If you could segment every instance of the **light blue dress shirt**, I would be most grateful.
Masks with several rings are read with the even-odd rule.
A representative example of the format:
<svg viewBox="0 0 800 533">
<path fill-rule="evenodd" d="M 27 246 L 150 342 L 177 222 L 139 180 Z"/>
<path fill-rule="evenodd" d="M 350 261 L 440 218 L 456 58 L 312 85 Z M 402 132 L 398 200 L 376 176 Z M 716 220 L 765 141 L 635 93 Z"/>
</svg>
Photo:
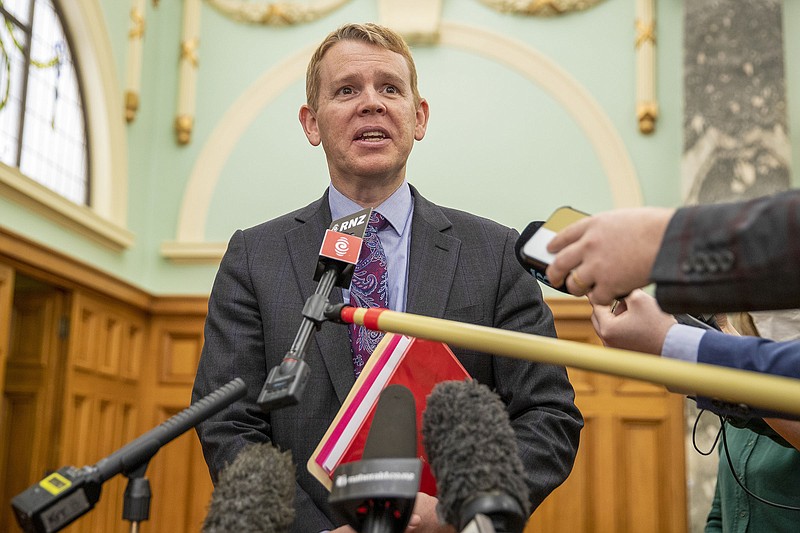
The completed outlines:
<svg viewBox="0 0 800 533">
<path fill-rule="evenodd" d="M 694 363 L 697 363 L 698 359 L 699 345 L 702 337 L 707 330 L 682 324 L 675 324 L 669 329 L 664 341 L 662 348 L 662 356 Z"/>
<path fill-rule="evenodd" d="M 413 211 L 413 200 L 408 182 L 404 181 L 400 187 L 388 198 L 378 206 L 373 209 L 379 213 L 390 223 L 378 233 L 380 240 L 387 258 L 388 305 L 390 309 L 401 312 L 406 310 L 408 266 L 410 247 L 411 222 Z M 364 208 L 345 196 L 330 183 L 329 190 L 329 203 L 333 220 L 345 217 Z M 349 289 L 343 289 L 343 301 L 349 303 Z"/>
</svg>

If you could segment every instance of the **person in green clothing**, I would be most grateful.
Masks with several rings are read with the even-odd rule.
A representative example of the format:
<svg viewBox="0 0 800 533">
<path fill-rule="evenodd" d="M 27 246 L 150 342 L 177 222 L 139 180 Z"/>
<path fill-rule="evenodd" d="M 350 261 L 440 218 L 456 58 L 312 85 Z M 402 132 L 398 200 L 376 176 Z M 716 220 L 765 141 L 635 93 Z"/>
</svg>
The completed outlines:
<svg viewBox="0 0 800 533">
<path fill-rule="evenodd" d="M 724 429 L 733 468 L 743 483 L 751 492 L 768 501 L 800 509 L 800 452 L 776 435 L 772 437 L 744 428 L 737 428 L 727 424 Z M 789 532 L 794 533 L 800 531 L 800 510 L 782 509 L 759 501 L 745 493 L 734 478 L 723 448 L 720 444 L 720 457 L 715 494 L 706 522 L 705 532 L 748 533 L 768 532 L 773 533 Z"/>
<path fill-rule="evenodd" d="M 705 532 L 755 533 L 764 532 L 774 533 L 789 532 L 795 533 L 800 530 L 800 452 L 787 439 L 791 440 L 797 447 L 797 421 L 767 419 L 758 427 L 741 428 L 726 424 L 723 429 L 727 447 L 727 454 L 722 440 L 720 447 L 720 455 L 715 495 L 706 521 Z M 800 311 L 743 314 L 737 317 L 736 329 L 729 332 L 735 334 L 737 329 L 747 335 L 768 337 L 777 340 L 790 340 L 781 330 L 780 324 L 795 322 L 789 330 L 792 336 L 800 335 L 796 320 L 800 317 Z M 734 477 L 734 471 L 748 491 L 763 499 L 787 507 L 793 507 L 798 510 L 778 507 L 762 502 L 745 492 Z"/>
</svg>

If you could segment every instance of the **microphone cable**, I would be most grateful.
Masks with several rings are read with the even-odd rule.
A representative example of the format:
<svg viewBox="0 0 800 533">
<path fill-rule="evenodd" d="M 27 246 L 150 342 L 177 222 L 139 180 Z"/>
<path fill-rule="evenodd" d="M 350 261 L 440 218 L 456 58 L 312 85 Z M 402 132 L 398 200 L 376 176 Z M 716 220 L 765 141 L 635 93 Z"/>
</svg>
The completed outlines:
<svg viewBox="0 0 800 533">
<path fill-rule="evenodd" d="M 710 455 L 716 447 L 721 438 L 724 453 L 733 478 L 747 495 L 764 504 L 777 508 L 792 511 L 800 511 L 800 507 L 773 502 L 757 495 L 747 488 L 734 467 L 728 445 L 725 429 L 727 422 L 725 417 L 718 415 L 720 423 L 720 427 L 708 452 L 701 451 L 698 447 L 696 439 L 696 433 L 699 420 L 702 414 L 707 410 L 703 409 L 698 414 L 695 420 L 692 433 L 692 443 L 695 450 L 700 454 L 704 456 Z"/>
<path fill-rule="evenodd" d="M 788 505 L 770 501 L 755 494 L 745 486 L 739 475 L 734 469 L 728 446 L 725 428 L 726 420 L 721 416 L 719 416 L 720 422 L 721 423 L 720 430 L 722 437 L 723 448 L 733 477 L 739 486 L 744 490 L 746 494 L 760 502 L 770 506 L 786 510 L 795 511 L 800 511 L 800 507 Z"/>
</svg>

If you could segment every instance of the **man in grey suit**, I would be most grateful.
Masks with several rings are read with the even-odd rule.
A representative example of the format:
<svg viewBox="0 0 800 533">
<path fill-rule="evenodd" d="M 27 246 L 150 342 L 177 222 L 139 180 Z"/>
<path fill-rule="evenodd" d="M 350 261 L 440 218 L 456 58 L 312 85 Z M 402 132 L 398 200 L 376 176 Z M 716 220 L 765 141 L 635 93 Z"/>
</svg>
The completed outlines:
<svg viewBox="0 0 800 533">
<path fill-rule="evenodd" d="M 233 235 L 219 269 L 209 301 L 204 345 L 192 397 L 197 399 L 239 375 L 248 385 L 248 397 L 197 427 L 213 480 L 247 443 L 268 441 L 291 452 L 297 467 L 295 532 L 352 531 L 335 519 L 327 503 L 327 490 L 306 471 L 305 465 L 355 381 L 354 362 L 346 327 L 326 323 L 311 341 L 305 358 L 311 370 L 301 403 L 264 414 L 255 403 L 269 370 L 279 364 L 296 335 L 304 302 L 315 290 L 313 279 L 323 235 L 331 221 L 370 206 L 390 223 L 378 232 L 387 259 L 389 309 L 544 335 L 555 336 L 551 312 L 543 301 L 537 282 L 519 266 L 513 253 L 517 232 L 488 220 L 430 203 L 406 182 L 406 162 L 413 145 L 424 137 L 429 114 L 427 102 L 418 95 L 414 62 L 400 35 L 376 24 L 348 24 L 331 33 L 312 56 L 307 73 L 307 104 L 301 107 L 299 118 L 310 144 L 324 147 L 331 183 L 322 198 L 294 212 Z M 515 432 L 534 508 L 568 476 L 573 464 L 583 422 L 564 368 L 455 349 L 455 354 L 472 377 L 496 390 L 506 404 Z M 419 532 L 443 530 L 435 517 L 435 498 L 419 493 L 411 525 Z M 334 303 L 348 301 L 350 291 L 334 289 L 330 299 Z"/>
</svg>

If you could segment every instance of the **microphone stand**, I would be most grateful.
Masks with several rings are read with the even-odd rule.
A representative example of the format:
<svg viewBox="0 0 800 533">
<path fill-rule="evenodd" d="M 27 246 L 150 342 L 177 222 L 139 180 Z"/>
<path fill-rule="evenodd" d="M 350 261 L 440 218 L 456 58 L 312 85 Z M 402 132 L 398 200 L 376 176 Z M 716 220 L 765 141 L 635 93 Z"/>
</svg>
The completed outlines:
<svg viewBox="0 0 800 533">
<path fill-rule="evenodd" d="M 310 370 L 304 359 L 308 345 L 313 335 L 327 319 L 330 311 L 329 296 L 334 286 L 349 287 L 360 251 L 366 229 L 372 212 L 372 208 L 365 208 L 358 212 L 333 221 L 329 230 L 325 233 L 314 277 L 319 282 L 314 293 L 305 303 L 302 312 L 303 319 L 292 345 L 279 365 L 270 370 L 258 398 L 257 403 L 265 413 L 274 409 L 298 404 L 308 379 Z M 355 258 L 349 251 L 356 250 Z"/>
<path fill-rule="evenodd" d="M 280 364 L 270 370 L 257 402 L 264 412 L 269 412 L 273 409 L 297 404 L 307 383 L 310 368 L 304 359 L 308 346 L 314 334 L 327 319 L 326 314 L 330 309 L 329 298 L 330 294 L 345 269 L 341 263 L 329 262 L 321 276 L 315 292 L 306 300 L 302 313 L 303 318 L 293 343 Z"/>
<path fill-rule="evenodd" d="M 128 482 L 124 495 L 123 509 L 122 518 L 131 522 L 130 533 L 139 533 L 139 523 L 149 519 L 151 493 L 149 480 L 144 475 L 149 462 L 145 462 L 127 474 Z"/>
<path fill-rule="evenodd" d="M 485 515 L 480 513 L 475 515 L 471 521 L 462 529 L 460 533 L 497 533 L 491 520 Z"/>
</svg>

